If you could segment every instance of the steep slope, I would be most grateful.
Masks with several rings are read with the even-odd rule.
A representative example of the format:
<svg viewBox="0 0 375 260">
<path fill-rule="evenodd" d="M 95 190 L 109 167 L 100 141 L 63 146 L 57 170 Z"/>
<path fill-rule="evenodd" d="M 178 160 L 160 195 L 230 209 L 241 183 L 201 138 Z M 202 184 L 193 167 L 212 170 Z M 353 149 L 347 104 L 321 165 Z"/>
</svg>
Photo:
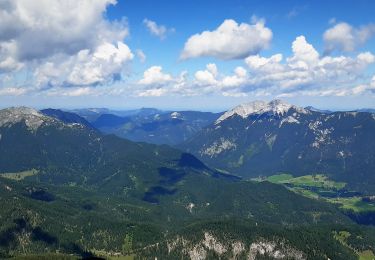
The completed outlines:
<svg viewBox="0 0 375 260">
<path fill-rule="evenodd" d="M 375 191 L 375 141 L 374 137 L 375 127 L 375 117 L 371 113 L 351 112 L 336 112 L 328 114 L 297 107 L 278 100 L 269 103 L 265 102 L 256 102 L 239 106 L 225 113 L 213 124 L 207 127 L 181 146 L 185 150 L 194 154 L 213 167 L 223 169 L 236 174 L 247 177 L 256 177 L 260 175 L 272 175 L 279 172 L 288 172 L 298 176 L 317 173 L 324 173 L 335 179 L 347 182 L 357 189 L 368 191 Z"/>
<path fill-rule="evenodd" d="M 124 188 L 118 184 L 135 185 L 135 180 L 131 177 L 136 173 L 137 177 L 146 183 L 158 182 L 161 177 L 159 173 L 163 169 L 172 169 L 177 171 L 188 170 L 195 170 L 194 165 L 190 167 L 190 161 L 195 162 L 189 156 L 175 149 L 165 146 L 158 146 L 142 143 L 135 143 L 113 136 L 102 135 L 98 131 L 77 123 L 67 124 L 54 118 L 46 116 L 38 111 L 26 108 L 13 108 L 0 111 L 0 172 L 20 172 L 35 169 L 38 173 L 30 178 L 44 182 L 80 185 L 93 185 L 116 192 Z M 212 170 L 206 169 L 210 174 L 214 174 Z M 142 187 L 147 189 L 146 185 Z"/>
<path fill-rule="evenodd" d="M 50 109 L 44 109 L 40 111 L 42 113 L 47 116 L 53 117 L 65 123 L 71 124 L 73 123 L 77 123 L 83 125 L 87 127 L 92 127 L 92 125 L 85 119 L 74 113 L 63 111 L 59 109 L 54 109 L 48 108 Z"/>
</svg>

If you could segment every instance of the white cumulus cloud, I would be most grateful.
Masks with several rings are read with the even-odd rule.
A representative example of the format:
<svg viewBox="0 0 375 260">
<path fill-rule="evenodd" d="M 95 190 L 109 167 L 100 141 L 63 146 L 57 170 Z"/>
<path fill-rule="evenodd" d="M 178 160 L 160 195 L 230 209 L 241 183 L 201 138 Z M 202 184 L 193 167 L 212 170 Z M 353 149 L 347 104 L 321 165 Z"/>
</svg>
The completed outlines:
<svg viewBox="0 0 375 260">
<path fill-rule="evenodd" d="M 30 84 L 45 88 L 57 86 L 96 85 L 104 83 L 120 77 L 123 67 L 134 57 L 129 48 L 123 41 L 128 34 L 128 29 L 126 19 L 111 22 L 105 19 L 104 14 L 108 6 L 116 4 L 116 0 L 58 0 L 54 1 L 44 0 L 33 1 L 21 0 L 3 0 L 0 4 L 0 72 L 15 73 L 21 70 L 35 76 Z"/>
<path fill-rule="evenodd" d="M 347 52 L 355 50 L 359 46 L 363 44 L 375 34 L 375 24 L 371 24 L 357 28 L 356 28 L 345 22 L 341 22 L 328 29 L 324 32 L 323 37 L 325 44 L 325 52 L 329 53 L 335 50 L 343 51 Z"/>
<path fill-rule="evenodd" d="M 216 64 L 211 64 L 213 63 L 206 65 L 206 70 L 200 70 L 195 73 L 195 80 L 196 84 L 201 85 L 214 85 L 218 83 L 216 79 L 218 72 Z"/>
<path fill-rule="evenodd" d="M 228 19 L 223 22 L 215 31 L 207 31 L 191 36 L 186 42 L 180 57 L 184 59 L 208 56 L 226 60 L 231 59 L 237 59 L 244 58 L 252 54 L 256 54 L 260 51 L 268 47 L 272 38 L 272 31 L 266 27 L 263 20 L 259 20 L 252 24 L 243 23 L 239 24 L 235 20 Z"/>
<path fill-rule="evenodd" d="M 250 76 L 246 83 L 248 88 L 243 91 L 251 91 L 257 89 L 270 89 L 275 93 L 279 93 L 283 95 L 290 95 L 290 93 L 307 93 L 310 95 L 347 95 L 350 93 L 360 94 L 360 88 L 353 92 L 352 89 L 358 85 L 357 82 L 362 76 L 367 67 L 375 62 L 375 57 L 372 53 L 368 52 L 361 53 L 354 57 L 344 56 L 327 56 L 321 57 L 312 45 L 307 42 L 304 36 L 298 36 L 292 44 L 292 49 L 293 53 L 291 57 L 287 57 L 283 64 L 281 54 L 276 54 L 268 58 L 257 55 L 250 56 L 244 60 L 248 64 Z"/>
<path fill-rule="evenodd" d="M 139 84 L 146 85 L 162 85 L 169 82 L 173 80 L 172 76 L 169 74 L 163 73 L 162 68 L 161 66 L 152 66 L 143 73 L 143 78 L 138 81 Z"/>
<path fill-rule="evenodd" d="M 235 87 L 236 88 L 246 83 L 247 79 L 247 72 L 243 67 L 239 66 L 235 68 L 234 73 L 233 75 L 224 77 L 221 82 L 221 86 L 224 88 L 231 88 Z"/>
<path fill-rule="evenodd" d="M 90 50 L 86 49 L 79 51 L 76 55 L 70 56 L 67 58 L 63 57 L 62 59 L 58 58 L 52 60 L 38 67 L 35 72 L 36 82 L 38 86 L 50 85 L 48 86 L 85 86 L 102 84 L 118 79 L 115 77 L 121 77 L 121 72 L 125 63 L 133 59 L 133 55 L 128 46 L 121 42 L 119 42 L 115 45 L 107 43 L 98 46 L 92 53 Z"/>
<path fill-rule="evenodd" d="M 279 71 L 282 67 L 280 64 L 283 58 L 282 54 L 275 54 L 269 58 L 258 56 L 260 55 L 254 55 L 250 56 L 245 59 L 245 63 L 250 67 L 248 68 L 261 71 Z"/>
<path fill-rule="evenodd" d="M 152 66 L 143 73 L 143 78 L 136 82 L 136 87 L 133 92 L 132 95 L 145 97 L 148 96 L 180 95 L 184 96 L 189 95 L 194 95 L 198 94 L 191 89 L 191 86 L 188 81 L 188 75 L 187 71 L 182 71 L 178 76 L 174 76 L 168 73 L 164 73 L 161 66 Z"/>
<path fill-rule="evenodd" d="M 199 87 L 195 90 L 207 93 L 214 92 L 223 91 L 228 95 L 231 93 L 225 91 L 240 89 L 247 82 L 248 76 L 246 69 L 240 66 L 236 67 L 232 75 L 223 75 L 219 74 L 216 64 L 207 64 L 205 70 L 200 70 L 195 73 L 195 78 L 193 84 Z"/>
</svg>

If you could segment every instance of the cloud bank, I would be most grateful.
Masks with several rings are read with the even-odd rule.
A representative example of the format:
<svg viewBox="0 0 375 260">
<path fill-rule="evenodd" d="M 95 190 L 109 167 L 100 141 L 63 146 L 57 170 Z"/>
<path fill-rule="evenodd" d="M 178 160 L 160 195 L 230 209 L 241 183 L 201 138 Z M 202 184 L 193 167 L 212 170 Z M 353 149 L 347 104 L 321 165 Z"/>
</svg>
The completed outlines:
<svg viewBox="0 0 375 260">
<path fill-rule="evenodd" d="M 175 82 L 173 76 L 168 73 L 168 81 L 165 88 L 165 91 L 161 91 L 164 84 L 160 84 L 163 80 L 156 80 L 160 95 L 169 95 L 173 94 L 190 95 L 218 94 L 226 96 L 247 96 L 245 95 L 290 97 L 299 95 L 314 96 L 345 96 L 365 94 L 374 90 L 374 79 L 370 80 L 366 78 L 365 70 L 371 65 L 375 63 L 375 56 L 369 52 L 360 53 L 354 57 L 346 56 L 326 56 L 320 55 L 316 49 L 301 35 L 294 40 L 291 47 L 292 51 L 292 55 L 288 57 L 284 58 L 282 54 L 278 53 L 268 57 L 259 56 L 259 54 L 247 56 L 243 61 L 246 67 L 238 66 L 234 69 L 232 74 L 227 75 L 220 73 L 216 64 L 212 63 L 207 64 L 205 69 L 196 71 L 192 80 L 186 78 L 180 82 L 179 92 L 169 92 L 171 83 Z M 363 84 L 366 79 L 368 83 Z M 161 79 L 163 76 L 157 76 Z"/>
</svg>

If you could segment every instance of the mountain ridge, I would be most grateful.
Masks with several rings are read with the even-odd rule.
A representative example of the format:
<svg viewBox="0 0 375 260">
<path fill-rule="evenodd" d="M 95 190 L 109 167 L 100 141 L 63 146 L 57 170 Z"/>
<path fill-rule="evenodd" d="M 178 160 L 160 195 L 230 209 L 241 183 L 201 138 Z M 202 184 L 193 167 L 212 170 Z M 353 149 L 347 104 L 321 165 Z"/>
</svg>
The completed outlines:
<svg viewBox="0 0 375 260">
<path fill-rule="evenodd" d="M 289 109 L 293 108 L 301 113 L 308 113 L 304 108 L 295 106 L 283 101 L 279 99 L 277 99 L 269 102 L 265 101 L 255 101 L 248 103 L 241 104 L 226 112 L 222 116 L 216 120 L 215 124 L 218 124 L 222 121 L 234 115 L 242 116 L 242 118 L 246 118 L 252 115 L 270 114 L 275 115 L 282 115 L 286 113 Z"/>
<path fill-rule="evenodd" d="M 319 173 L 326 173 L 334 179 L 348 182 L 359 188 L 363 185 L 362 189 L 368 192 L 375 191 L 375 185 L 371 184 L 375 177 L 372 173 L 375 168 L 375 157 L 373 132 L 375 131 L 375 118 L 372 113 L 362 112 L 333 112 L 328 114 L 309 110 L 290 105 L 284 106 L 286 110 L 278 110 L 284 113 L 279 113 L 264 101 L 260 109 L 239 115 L 230 110 L 230 116 L 205 128 L 189 140 L 178 147 L 197 156 L 211 167 L 221 169 L 247 177 L 257 177 L 261 175 L 270 175 L 282 172 L 288 172 L 298 176 Z"/>
</svg>

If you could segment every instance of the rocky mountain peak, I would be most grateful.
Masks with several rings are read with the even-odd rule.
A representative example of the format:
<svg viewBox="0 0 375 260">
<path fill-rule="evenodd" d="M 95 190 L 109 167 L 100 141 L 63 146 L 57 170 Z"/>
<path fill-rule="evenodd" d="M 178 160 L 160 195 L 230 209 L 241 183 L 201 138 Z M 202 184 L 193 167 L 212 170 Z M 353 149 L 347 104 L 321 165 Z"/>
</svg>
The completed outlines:
<svg viewBox="0 0 375 260">
<path fill-rule="evenodd" d="M 297 110 L 298 112 L 302 113 L 306 113 L 306 110 L 303 108 L 295 106 L 281 100 L 277 99 L 269 102 L 265 101 L 255 101 L 239 105 L 223 114 L 220 118 L 218 118 L 215 124 L 217 124 L 234 115 L 238 115 L 242 117 L 242 118 L 246 118 L 250 115 L 255 114 L 262 114 L 267 113 L 277 115 L 282 115 L 289 111 L 289 109 L 293 108 Z"/>
<path fill-rule="evenodd" d="M 0 110 L 0 127 L 8 125 L 12 125 L 19 122 L 24 121 L 28 128 L 32 129 L 30 130 L 35 130 L 39 128 L 44 122 L 49 121 L 53 121 L 53 119 L 49 117 L 44 115 L 39 111 L 35 109 L 26 107 L 12 107 L 6 109 Z"/>
</svg>

